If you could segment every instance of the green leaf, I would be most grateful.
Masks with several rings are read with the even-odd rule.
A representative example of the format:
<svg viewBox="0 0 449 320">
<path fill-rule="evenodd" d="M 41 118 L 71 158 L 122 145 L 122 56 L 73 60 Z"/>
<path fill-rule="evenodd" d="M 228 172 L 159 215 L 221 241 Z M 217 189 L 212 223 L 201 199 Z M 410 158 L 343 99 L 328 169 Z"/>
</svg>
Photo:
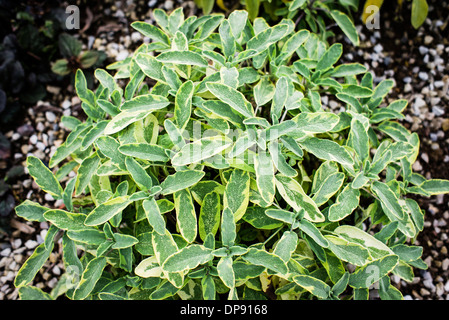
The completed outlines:
<svg viewBox="0 0 449 320">
<path fill-rule="evenodd" d="M 360 43 L 358 33 L 356 29 L 352 20 L 346 14 L 341 11 L 337 10 L 331 10 L 330 13 L 332 17 L 338 25 L 340 28 L 353 44 L 355 46 L 359 46 Z"/>
<path fill-rule="evenodd" d="M 329 297 L 331 289 L 329 285 L 328 285 L 324 282 L 314 277 L 306 275 L 297 275 L 293 277 L 293 281 L 298 285 L 310 292 L 312 294 L 320 299 L 326 299 Z"/>
<path fill-rule="evenodd" d="M 152 240 L 154 252 L 158 262 L 161 267 L 167 258 L 178 251 L 178 247 L 171 234 L 167 229 L 164 235 L 160 235 L 154 231 L 152 234 Z M 183 279 L 183 275 L 180 273 L 169 273 L 162 269 L 162 270 L 172 285 L 180 289 L 184 282 Z"/>
<path fill-rule="evenodd" d="M 276 246 L 273 251 L 273 255 L 274 254 L 278 256 L 286 263 L 289 261 L 293 253 L 296 249 L 298 244 L 298 236 L 295 232 L 289 231 L 285 231 L 282 236 L 280 240 L 277 242 Z"/>
<path fill-rule="evenodd" d="M 151 256 L 141 261 L 136 267 L 134 271 L 134 273 L 138 276 L 143 278 L 156 277 L 161 277 L 162 273 L 162 270 L 157 260 L 156 256 Z"/>
<path fill-rule="evenodd" d="M 172 159 L 172 164 L 176 166 L 182 166 L 203 161 L 223 152 L 226 149 L 232 145 L 232 141 L 224 136 L 214 136 L 210 137 L 207 137 L 197 140 L 192 143 L 184 145 L 181 149 Z"/>
<path fill-rule="evenodd" d="M 373 92 L 372 90 L 366 87 L 361 86 L 353 84 L 348 84 L 350 85 L 343 85 L 343 89 L 340 92 L 346 94 L 355 98 L 368 98 L 372 96 Z"/>
<path fill-rule="evenodd" d="M 268 230 L 276 229 L 282 226 L 282 222 L 278 221 L 280 219 L 274 219 L 265 212 L 273 209 L 267 209 L 256 206 L 252 207 L 248 207 L 242 219 L 250 224 L 257 229 L 261 229 Z"/>
<path fill-rule="evenodd" d="M 207 89 L 215 96 L 223 102 L 227 104 L 242 115 L 246 117 L 254 117 L 254 111 L 250 102 L 248 102 L 243 94 L 235 89 L 224 84 L 218 83 L 212 83 L 210 82 L 206 84 Z"/>
<path fill-rule="evenodd" d="M 15 211 L 17 215 L 18 216 L 30 221 L 44 222 L 45 220 L 43 214 L 50 209 L 50 208 L 42 206 L 37 203 L 33 202 L 29 200 L 25 200 L 19 205 L 15 207 Z"/>
<path fill-rule="evenodd" d="M 256 173 L 256 180 L 259 192 L 264 201 L 269 204 L 273 202 L 276 190 L 273 163 L 271 159 L 270 155 L 265 152 L 260 152 L 255 155 L 254 161 L 254 166 Z"/>
<path fill-rule="evenodd" d="M 414 28 L 417 29 L 422 25 L 427 17 L 428 11 L 428 5 L 426 0 L 412 0 L 412 5 L 411 22 Z"/>
<path fill-rule="evenodd" d="M 169 256 L 162 265 L 162 269 L 166 270 L 168 272 L 179 272 L 196 268 L 199 265 L 205 264 L 207 262 L 213 259 L 212 250 L 205 247 L 201 245 L 192 244 Z"/>
<path fill-rule="evenodd" d="M 231 174 L 225 189 L 223 201 L 224 208 L 229 207 L 234 214 L 234 218 L 236 222 L 245 214 L 249 201 L 250 178 L 249 172 L 238 169 L 235 169 Z"/>
<path fill-rule="evenodd" d="M 192 103 L 192 99 L 194 88 L 192 81 L 188 81 L 180 86 L 176 94 L 175 101 L 174 117 L 176 125 L 178 126 L 181 131 L 185 128 L 189 120 L 191 115 Z"/>
<path fill-rule="evenodd" d="M 156 57 L 157 61 L 164 63 L 171 63 L 177 65 L 188 65 L 193 66 L 204 67 L 204 68 L 208 66 L 207 60 L 205 59 L 199 54 L 195 52 L 184 50 L 178 51 L 166 51 L 162 53 Z"/>
<path fill-rule="evenodd" d="M 138 53 L 136 57 L 134 59 L 137 64 L 145 75 L 150 78 L 165 83 L 165 78 L 162 71 L 163 63 L 157 60 L 156 59 L 156 58 L 151 55 L 147 53 Z"/>
<path fill-rule="evenodd" d="M 202 179 L 205 174 L 205 172 L 198 170 L 182 170 L 184 171 L 179 171 L 174 174 L 167 177 L 161 184 L 162 189 L 161 193 L 164 195 L 170 194 L 190 187 L 196 184 Z"/>
<path fill-rule="evenodd" d="M 273 141 L 269 143 L 268 148 L 272 161 L 274 165 L 280 173 L 284 175 L 290 177 L 294 177 L 298 175 L 297 171 L 290 166 L 287 162 L 286 157 L 283 155 L 280 144 L 279 144 L 275 141 Z"/>
<path fill-rule="evenodd" d="M 373 261 L 358 269 L 350 275 L 349 285 L 354 288 L 369 288 L 373 284 L 378 281 L 383 277 L 393 270 L 398 263 L 400 259 L 395 255 L 388 255 L 383 258 Z"/>
<path fill-rule="evenodd" d="M 125 164 L 129 172 L 139 188 L 140 189 L 144 191 L 149 190 L 152 186 L 152 180 L 145 170 L 134 158 L 130 157 L 126 157 L 125 162 Z"/>
<path fill-rule="evenodd" d="M 235 274 L 233 268 L 233 264 L 232 257 L 229 256 L 220 258 L 218 263 L 217 266 L 218 275 L 223 282 L 228 288 L 233 289 L 235 286 Z"/>
<path fill-rule="evenodd" d="M 242 256 L 243 259 L 248 262 L 260 266 L 262 266 L 273 271 L 277 273 L 284 274 L 288 273 L 288 268 L 284 261 L 278 256 L 272 253 L 269 253 L 264 250 L 254 248 L 250 248 L 247 253 Z"/>
<path fill-rule="evenodd" d="M 100 278 L 103 271 L 106 266 L 106 258 L 102 257 L 98 257 L 91 260 L 87 265 L 81 277 L 81 279 L 74 291 L 73 299 L 78 300 L 82 300 L 88 297 L 94 288 L 96 283 Z"/>
<path fill-rule="evenodd" d="M 298 142 L 307 152 L 311 153 L 320 159 L 334 161 L 346 166 L 353 166 L 354 162 L 353 158 L 346 149 L 335 142 L 331 140 L 326 139 L 322 139 L 311 137 Z"/>
<path fill-rule="evenodd" d="M 247 20 L 248 16 L 248 12 L 245 10 L 234 10 L 229 14 L 228 19 L 231 29 L 233 36 L 237 41 L 240 37 L 245 27 Z"/>
<path fill-rule="evenodd" d="M 363 74 L 367 71 L 367 69 L 364 65 L 357 63 L 347 63 L 336 66 L 331 72 L 330 75 L 335 78 L 340 77 L 347 77 L 356 75 Z"/>
<path fill-rule="evenodd" d="M 52 196 L 57 199 L 61 199 L 62 197 L 63 190 L 59 182 L 51 171 L 44 165 L 40 159 L 34 156 L 29 156 L 27 159 L 27 168 L 30 174 L 34 179 L 37 185 L 44 191 Z"/>
<path fill-rule="evenodd" d="M 297 116 L 295 116 L 292 120 L 297 123 L 297 131 L 298 131 L 304 134 L 309 134 L 322 133 L 330 131 L 336 126 L 340 119 L 337 115 L 332 113 L 326 112 L 302 112 Z"/>
<path fill-rule="evenodd" d="M 371 256 L 375 259 L 381 258 L 387 255 L 393 254 L 393 251 L 389 247 L 366 232 L 356 227 L 348 225 L 342 225 L 334 230 L 335 233 L 341 236 L 349 241 L 357 243 L 361 245 L 365 248 L 369 250 Z"/>
<path fill-rule="evenodd" d="M 284 77 L 280 77 L 276 83 L 276 86 L 271 107 L 271 114 L 277 116 L 275 117 L 279 119 L 281 115 L 283 109 L 286 103 L 288 96 L 288 80 L 287 78 L 283 76 Z"/>
<path fill-rule="evenodd" d="M 161 30 L 155 26 L 151 24 L 143 22 L 137 21 L 130 24 L 136 30 L 143 34 L 143 35 L 152 39 L 156 42 L 161 42 L 165 44 L 170 45 L 170 41 L 168 36 Z"/>
<path fill-rule="evenodd" d="M 121 212 L 131 203 L 128 196 L 120 196 L 115 198 L 114 198 L 103 203 L 90 212 L 85 221 L 85 226 L 93 226 L 102 224 Z"/>
<path fill-rule="evenodd" d="M 169 159 L 165 152 L 165 149 L 159 145 L 143 143 L 130 143 L 128 144 L 124 144 L 119 147 L 118 150 L 122 154 L 130 157 L 134 157 L 138 159 L 153 161 L 158 162 L 165 162 L 169 160 Z"/>
<path fill-rule="evenodd" d="M 304 209 L 305 213 L 304 217 L 308 220 L 312 222 L 322 222 L 326 219 L 315 203 L 304 191 L 300 184 L 295 180 L 289 177 L 283 176 L 278 174 L 275 181 L 277 189 L 286 202 L 294 209 L 294 211 L 298 212 L 302 209 Z"/>
<path fill-rule="evenodd" d="M 326 239 L 321 233 L 317 227 L 312 223 L 305 219 L 303 219 L 298 222 L 299 229 L 305 233 L 310 237 L 319 245 L 322 247 L 326 248 L 330 245 Z"/>
<path fill-rule="evenodd" d="M 347 144 L 355 150 L 357 154 L 360 161 L 363 162 L 369 158 L 370 152 L 369 138 L 368 133 L 365 127 L 361 121 L 354 117 L 351 122 L 351 127 L 348 138 Z"/>
<path fill-rule="evenodd" d="M 67 230 L 82 230 L 88 228 L 83 224 L 86 218 L 86 214 L 68 212 L 63 210 L 57 209 L 53 209 L 45 212 L 43 217 L 48 221 L 49 221 L 53 224 L 60 229 Z"/>
<path fill-rule="evenodd" d="M 93 229 L 88 229 L 73 231 L 68 231 L 67 234 L 68 238 L 74 241 L 79 242 L 85 244 L 98 246 L 105 242 L 107 239 L 105 233 L 99 230 L 95 229 L 91 228 Z"/>
<path fill-rule="evenodd" d="M 307 1 L 308 0 L 293 0 L 290 4 L 289 9 L 288 7 L 289 11 L 299 10 L 297 9 L 301 8 Z"/>
<path fill-rule="evenodd" d="M 95 106 L 95 96 L 93 92 L 87 88 L 87 84 L 86 79 L 81 69 L 78 69 L 75 75 L 75 86 L 76 92 L 83 104 L 83 108 L 89 117 L 92 117 L 93 119 L 97 119 L 100 117 L 100 113 L 98 111 Z"/>
<path fill-rule="evenodd" d="M 296 221 L 296 214 L 292 212 L 280 209 L 267 209 L 265 212 L 266 215 L 271 218 L 274 219 L 293 225 Z"/>
<path fill-rule="evenodd" d="M 340 189 L 343 184 L 345 178 L 345 174 L 340 172 L 335 172 L 325 177 L 324 176 L 324 181 L 320 184 L 313 196 L 312 199 L 319 207 L 324 204 Z M 314 177 L 315 179 L 316 173 Z"/>
<path fill-rule="evenodd" d="M 329 215 L 328 217 L 330 221 L 339 221 L 343 219 L 349 215 L 358 207 L 360 198 L 360 192 L 358 189 L 354 189 L 348 184 L 338 196 L 336 202 L 330 206 L 329 211 Z"/>
<path fill-rule="evenodd" d="M 258 33 L 255 37 L 250 39 L 247 43 L 247 50 L 254 50 L 258 53 L 261 53 L 267 49 L 273 44 L 280 40 L 286 35 L 289 30 L 288 25 L 284 24 L 279 24 Z"/>
<path fill-rule="evenodd" d="M 23 287 L 19 287 L 18 292 L 20 300 L 54 300 L 51 295 L 45 292 L 39 288 L 32 286 L 21 286 Z"/>
<path fill-rule="evenodd" d="M 163 218 L 158 205 L 154 197 L 150 197 L 149 199 L 143 201 L 142 204 L 146 216 L 149 223 L 153 228 L 154 231 L 161 235 L 164 235 L 166 226 L 164 218 Z"/>
<path fill-rule="evenodd" d="M 14 286 L 19 287 L 27 285 L 31 283 L 36 275 L 43 266 L 49 257 L 53 249 L 53 244 L 47 248 L 44 242 L 35 249 L 33 253 L 25 262 L 21 267 L 18 272 L 14 280 Z"/>
<path fill-rule="evenodd" d="M 113 236 L 114 244 L 112 245 L 112 249 L 123 249 L 131 247 L 138 243 L 138 239 L 130 235 L 118 233 L 114 233 Z"/>
<path fill-rule="evenodd" d="M 304 29 L 300 30 L 290 37 L 284 44 L 277 58 L 276 59 L 276 64 L 278 65 L 282 62 L 290 58 L 303 43 L 306 42 L 309 37 L 310 33 L 308 30 Z"/>
<path fill-rule="evenodd" d="M 103 87 L 107 88 L 111 94 L 117 87 L 117 83 L 116 85 L 114 78 L 106 71 L 102 69 L 96 69 L 94 73 L 95 76 Z"/>
<path fill-rule="evenodd" d="M 231 31 L 231 25 L 228 20 L 223 20 L 219 28 L 219 32 L 224 55 L 228 60 L 232 59 L 235 52 L 236 52 L 236 48 L 235 39 Z"/>
<path fill-rule="evenodd" d="M 93 175 L 96 171 L 100 162 L 100 158 L 96 152 L 90 156 L 83 160 L 79 168 L 78 169 L 78 173 L 76 178 L 75 187 L 75 196 L 79 196 L 84 190 L 88 185 Z"/>
<path fill-rule="evenodd" d="M 203 198 L 200 211 L 198 223 L 200 237 L 204 242 L 208 234 L 211 234 L 215 236 L 217 232 L 220 225 L 220 215 L 221 209 L 220 196 L 218 192 L 214 191 L 206 194 Z M 191 191 L 193 195 L 193 190 L 191 190 Z"/>
<path fill-rule="evenodd" d="M 427 180 L 418 186 L 421 188 L 426 192 L 430 194 L 431 195 L 445 194 L 449 193 L 449 180 L 437 179 L 430 179 L 432 180 Z"/>
<path fill-rule="evenodd" d="M 403 220 L 405 217 L 405 213 L 402 207 L 399 203 L 399 201 L 395 194 L 388 186 L 388 185 L 382 182 L 376 181 L 372 183 L 372 190 L 377 196 L 380 200 L 383 209 L 388 218 L 396 218 L 392 220 L 398 220 L 396 219 Z"/>
<path fill-rule="evenodd" d="M 357 266 L 362 266 L 368 263 L 370 258 L 370 254 L 368 250 L 361 245 L 357 243 L 349 241 L 341 237 L 327 235 L 324 237 L 328 240 L 329 248 L 338 258 L 342 260 L 350 263 Z"/>
<path fill-rule="evenodd" d="M 317 71 L 321 71 L 323 72 L 329 69 L 339 60 L 341 56 L 343 51 L 343 47 L 342 44 L 336 43 L 331 46 L 323 55 L 317 63 L 316 70 Z"/>
<path fill-rule="evenodd" d="M 405 262 L 411 262 L 417 260 L 421 257 L 423 252 L 423 248 L 418 246 L 408 246 L 403 244 L 400 244 L 396 245 L 391 249 L 395 254 L 399 256 L 400 260 L 404 261 Z"/>
<path fill-rule="evenodd" d="M 221 225 L 221 234 L 223 246 L 233 246 L 236 238 L 236 224 L 235 224 L 233 212 L 227 207 L 223 210 L 222 214 Z"/>
<path fill-rule="evenodd" d="M 173 196 L 174 196 L 174 201 L 176 214 L 177 226 L 182 236 L 187 242 L 192 243 L 195 239 L 197 235 L 197 218 L 193 201 L 190 191 L 188 189 L 184 189 L 175 192 Z"/>
<path fill-rule="evenodd" d="M 271 82 L 269 77 L 262 77 L 259 82 L 255 85 L 253 90 L 254 96 L 257 106 L 261 106 L 269 102 L 273 97 L 275 93 L 275 87 L 272 82 Z"/>
</svg>

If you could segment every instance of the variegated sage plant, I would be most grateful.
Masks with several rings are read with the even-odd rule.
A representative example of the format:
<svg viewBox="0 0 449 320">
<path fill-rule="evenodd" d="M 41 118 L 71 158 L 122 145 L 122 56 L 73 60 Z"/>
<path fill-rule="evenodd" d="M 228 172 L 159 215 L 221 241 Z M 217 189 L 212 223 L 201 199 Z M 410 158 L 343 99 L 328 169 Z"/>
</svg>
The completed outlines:
<svg viewBox="0 0 449 320">
<path fill-rule="evenodd" d="M 88 89 L 82 71 L 76 73 L 76 90 L 88 119 L 83 122 L 72 117 L 64 117 L 61 122 L 72 131 L 50 159 L 49 168 L 34 156 L 27 157 L 28 170 L 42 190 L 65 203 L 64 209 L 51 209 L 27 200 L 16 208 L 17 215 L 32 221 L 47 221 L 51 224 L 44 241 L 20 269 L 15 281 L 22 299 L 53 299 L 62 295 L 75 299 L 369 299 L 370 288 L 377 288 L 382 299 L 400 299 L 403 295 L 389 282 L 391 273 L 407 281 L 413 280 L 413 267 L 425 269 L 421 248 L 412 244 L 424 225 L 423 211 L 407 194 L 428 196 L 449 192 L 449 180 L 428 180 L 411 170 L 418 154 L 419 138 L 399 123 L 408 101 L 400 100 L 387 104 L 383 100 L 395 83 L 391 79 L 373 85 L 373 75 L 358 63 L 336 65 L 342 53 L 342 45 L 337 43 L 329 46 L 307 30 L 294 31 L 294 22 L 286 19 L 272 27 L 259 17 L 251 24 L 245 11 L 233 11 L 228 18 L 218 14 L 185 17 L 181 8 L 168 15 L 163 10 L 155 10 L 154 15 L 159 27 L 143 22 L 135 22 L 131 26 L 153 41 L 141 45 L 131 57 L 95 72 L 99 85 L 95 91 Z M 32 286 L 33 279 L 56 248 L 62 250 L 65 271 L 50 294 Z M 334 113 L 321 103 L 324 95 L 337 98 L 343 108 Z"/>
</svg>

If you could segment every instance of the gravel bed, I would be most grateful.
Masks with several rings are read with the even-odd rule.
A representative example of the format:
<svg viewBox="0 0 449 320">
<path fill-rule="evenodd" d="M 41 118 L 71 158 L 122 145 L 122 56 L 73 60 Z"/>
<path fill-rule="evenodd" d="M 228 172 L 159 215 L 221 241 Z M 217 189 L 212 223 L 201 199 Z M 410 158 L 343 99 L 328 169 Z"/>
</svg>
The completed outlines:
<svg viewBox="0 0 449 320">
<path fill-rule="evenodd" d="M 383 4 L 380 29 L 371 31 L 360 25 L 361 46 L 356 48 L 343 38 L 336 39 L 346 44 L 342 62 L 359 62 L 365 65 L 374 73 L 376 83 L 386 78 L 396 80 L 394 91 L 387 96 L 388 100 L 405 99 L 409 101 L 403 124 L 412 131 L 418 132 L 421 140 L 421 148 L 418 160 L 413 166 L 414 170 L 429 178 L 440 178 L 449 179 L 449 88 L 449 17 L 449 1 L 430 0 L 429 17 L 422 28 L 417 31 L 410 26 L 410 22 L 404 15 L 404 21 L 394 21 L 394 5 Z M 26 156 L 32 154 L 48 164 L 50 156 L 64 140 L 69 131 L 61 125 L 60 120 L 63 115 L 70 115 L 80 118 L 84 116 L 72 85 L 47 87 L 51 97 L 29 109 L 21 126 L 5 133 L 11 144 L 13 163 L 19 169 L 11 189 L 17 204 L 26 199 L 37 201 L 52 208 L 60 208 L 63 203 L 43 194 L 24 169 Z M 102 14 L 80 23 L 87 28 L 79 35 L 86 48 L 106 51 L 109 62 L 125 59 L 141 43 L 148 40 L 128 26 L 132 21 L 141 20 L 153 23 L 152 10 L 157 7 L 170 10 L 182 5 L 187 15 L 197 13 L 193 1 L 128 0 L 124 1 L 105 1 L 90 7 L 91 13 L 102 12 Z M 426 214 L 425 228 L 413 243 L 424 247 L 423 259 L 429 267 L 426 271 L 415 270 L 415 279 L 411 284 L 392 276 L 392 283 L 399 288 L 407 300 L 449 300 L 449 197 L 445 195 L 429 198 L 415 197 Z M 20 267 L 31 254 L 36 246 L 42 243 L 49 226 L 45 223 L 33 223 L 22 220 L 12 213 L 9 228 L 0 231 L 0 300 L 17 300 L 18 295 L 13 283 L 16 274 Z M 54 288 L 64 269 L 61 259 L 62 247 L 59 243 L 32 284 L 48 292 Z M 334 110 L 338 110 L 342 107 L 340 103 L 328 97 L 323 97 L 323 104 Z M 8 165 L 0 161 L 0 170 Z"/>
</svg>

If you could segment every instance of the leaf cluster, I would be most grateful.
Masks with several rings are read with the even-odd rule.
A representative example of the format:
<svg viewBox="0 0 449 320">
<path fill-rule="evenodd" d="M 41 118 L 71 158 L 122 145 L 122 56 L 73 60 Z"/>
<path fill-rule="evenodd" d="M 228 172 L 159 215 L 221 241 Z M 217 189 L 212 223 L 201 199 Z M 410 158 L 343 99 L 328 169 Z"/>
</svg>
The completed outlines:
<svg viewBox="0 0 449 320">
<path fill-rule="evenodd" d="M 393 81 L 385 80 L 376 85 L 364 66 L 356 63 L 337 64 L 342 52 L 342 44 L 327 45 L 315 34 L 303 29 L 296 31 L 293 20 L 285 19 L 273 27 L 260 17 L 251 22 L 246 11 L 234 11 L 227 18 L 219 14 L 185 18 L 181 7 L 168 15 L 162 10 L 153 11 L 158 26 L 136 21 L 131 26 L 153 41 L 141 45 L 131 57 L 108 66 L 114 75 L 103 69 L 94 71 L 99 84 L 95 91 L 88 89 L 82 70 L 77 70 L 75 86 L 88 119 L 83 122 L 71 117 L 63 117 L 63 125 L 73 130 L 53 155 L 48 167 L 32 155 L 27 160 L 29 172 L 41 189 L 65 203 L 65 209 L 50 209 L 27 200 L 15 209 L 18 215 L 32 221 L 47 221 L 52 224 L 44 241 L 19 271 L 15 281 L 22 298 L 54 298 L 63 294 L 72 299 L 217 299 L 223 296 L 230 299 L 368 299 L 370 287 L 378 282 L 381 299 L 401 299 L 401 293 L 390 284 L 389 275 L 394 274 L 407 281 L 413 281 L 413 267 L 426 269 L 421 247 L 410 245 L 424 226 L 423 212 L 409 194 L 429 196 L 449 192 L 449 180 L 428 180 L 411 170 L 419 149 L 419 138 L 399 123 L 408 101 L 400 100 L 387 104 L 383 100 L 394 85 Z M 61 237 L 66 272 L 50 295 L 30 285 Z M 324 95 L 334 97 L 342 104 L 340 112 L 333 112 L 321 102 Z"/>
</svg>

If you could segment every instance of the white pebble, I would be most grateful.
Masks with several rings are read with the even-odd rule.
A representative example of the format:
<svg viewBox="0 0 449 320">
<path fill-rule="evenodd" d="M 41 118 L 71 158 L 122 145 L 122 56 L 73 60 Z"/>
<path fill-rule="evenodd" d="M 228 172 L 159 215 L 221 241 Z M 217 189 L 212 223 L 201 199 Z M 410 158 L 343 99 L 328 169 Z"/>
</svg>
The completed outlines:
<svg viewBox="0 0 449 320">
<path fill-rule="evenodd" d="M 377 44 L 374 48 L 374 51 L 377 53 L 379 53 L 383 51 L 383 46 L 381 44 Z"/>
<path fill-rule="evenodd" d="M 38 139 L 36 135 L 34 134 L 30 137 L 29 142 L 34 145 L 35 144 L 36 144 Z"/>
<path fill-rule="evenodd" d="M 46 193 L 44 197 L 45 200 L 48 201 L 54 201 L 55 200 L 50 194 Z"/>
<path fill-rule="evenodd" d="M 37 241 L 33 240 L 30 240 L 26 241 L 24 245 L 25 245 L 25 247 L 29 249 L 33 249 L 38 245 Z"/>
<path fill-rule="evenodd" d="M 429 49 L 428 48 L 424 46 L 420 46 L 419 48 L 419 52 L 423 55 L 427 54 L 429 51 Z"/>
<path fill-rule="evenodd" d="M 63 109 L 69 109 L 67 108 L 71 107 L 71 102 L 68 100 L 64 100 L 61 105 Z"/>
<path fill-rule="evenodd" d="M 39 150 L 44 151 L 46 148 L 45 144 L 42 142 L 40 141 L 36 143 L 36 146 Z"/>
<path fill-rule="evenodd" d="M 419 72 L 419 74 L 418 75 L 421 80 L 426 81 L 430 78 L 429 77 L 428 73 L 424 72 Z"/>
<path fill-rule="evenodd" d="M 11 251 L 11 248 L 6 248 L 0 252 L 0 256 L 6 257 L 10 255 Z"/>
<path fill-rule="evenodd" d="M 45 114 L 47 121 L 52 122 L 54 122 L 56 120 L 56 116 L 53 112 L 47 111 Z"/>
<path fill-rule="evenodd" d="M 43 123 L 42 122 L 38 122 L 36 126 L 36 129 L 41 132 L 44 131 L 45 127 Z"/>
</svg>

